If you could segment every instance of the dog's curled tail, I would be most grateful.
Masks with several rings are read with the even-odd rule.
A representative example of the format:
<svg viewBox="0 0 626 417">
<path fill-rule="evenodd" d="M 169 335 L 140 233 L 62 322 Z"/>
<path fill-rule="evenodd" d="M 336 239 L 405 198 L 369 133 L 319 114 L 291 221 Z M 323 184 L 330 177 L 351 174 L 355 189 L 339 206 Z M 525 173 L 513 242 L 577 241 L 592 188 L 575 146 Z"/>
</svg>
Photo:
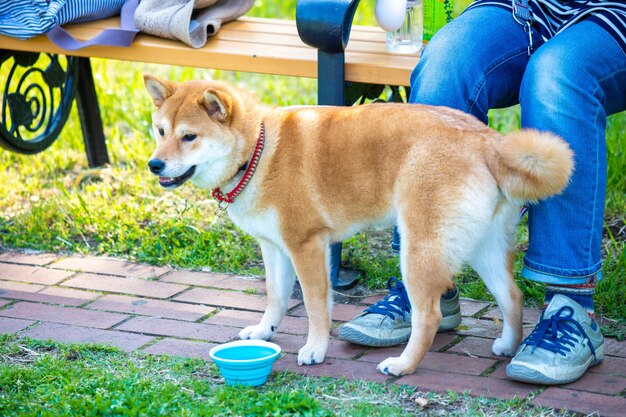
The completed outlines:
<svg viewBox="0 0 626 417">
<path fill-rule="evenodd" d="M 494 151 L 488 159 L 489 168 L 507 198 L 525 202 L 533 202 L 561 193 L 568 183 L 574 168 L 573 153 L 568 144 L 561 138 L 551 133 L 528 129 L 509 134 L 494 145 Z"/>
</svg>

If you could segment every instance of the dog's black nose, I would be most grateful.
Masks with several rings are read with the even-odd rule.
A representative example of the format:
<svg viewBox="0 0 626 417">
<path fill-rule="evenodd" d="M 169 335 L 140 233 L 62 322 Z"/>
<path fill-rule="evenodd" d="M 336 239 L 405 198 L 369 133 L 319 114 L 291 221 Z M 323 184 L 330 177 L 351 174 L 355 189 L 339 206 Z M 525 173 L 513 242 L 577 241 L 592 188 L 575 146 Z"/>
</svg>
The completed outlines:
<svg viewBox="0 0 626 417">
<path fill-rule="evenodd" d="M 158 174 L 162 172 L 165 167 L 165 162 L 159 159 L 151 159 L 148 164 L 151 172 L 155 174 Z"/>
</svg>

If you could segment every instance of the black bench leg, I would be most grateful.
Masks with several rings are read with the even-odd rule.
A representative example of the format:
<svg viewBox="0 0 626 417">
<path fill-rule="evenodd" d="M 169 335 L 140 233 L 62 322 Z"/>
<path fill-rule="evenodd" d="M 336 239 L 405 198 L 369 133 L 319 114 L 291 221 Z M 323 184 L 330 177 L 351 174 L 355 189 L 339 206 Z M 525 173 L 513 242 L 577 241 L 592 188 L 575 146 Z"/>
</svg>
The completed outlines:
<svg viewBox="0 0 626 417">
<path fill-rule="evenodd" d="M 98 167 L 109 163 L 109 159 L 98 102 L 91 66 L 89 58 L 78 58 L 79 73 L 77 83 L 77 92 L 76 96 L 77 106 L 88 162 L 90 167 Z"/>
<path fill-rule="evenodd" d="M 329 52 L 318 50 L 318 105 L 325 105 L 342 106 L 346 105 L 345 100 L 345 56 L 343 51 L 339 52 Z"/>
</svg>

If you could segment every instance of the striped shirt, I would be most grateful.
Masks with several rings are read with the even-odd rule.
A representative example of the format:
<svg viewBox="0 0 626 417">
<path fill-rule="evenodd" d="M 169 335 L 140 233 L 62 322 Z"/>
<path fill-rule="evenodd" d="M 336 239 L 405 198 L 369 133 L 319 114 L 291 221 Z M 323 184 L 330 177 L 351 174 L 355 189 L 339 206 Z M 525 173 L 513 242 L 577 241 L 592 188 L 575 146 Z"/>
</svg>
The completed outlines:
<svg viewBox="0 0 626 417">
<path fill-rule="evenodd" d="M 529 0 L 529 4 L 532 9 L 535 22 L 534 26 L 545 41 L 574 24 L 584 19 L 595 22 L 613 36 L 626 55 L 626 1 L 604 0 Z M 512 11 L 512 0 L 475 0 L 467 9 L 473 8 L 478 6 L 489 5 L 500 7 Z"/>
<path fill-rule="evenodd" d="M 0 0 L 0 34 L 25 39 L 50 31 L 53 27 L 71 22 L 83 22 L 106 18 L 118 14 L 125 0 L 91 0 L 87 1 L 49 0 Z"/>
</svg>

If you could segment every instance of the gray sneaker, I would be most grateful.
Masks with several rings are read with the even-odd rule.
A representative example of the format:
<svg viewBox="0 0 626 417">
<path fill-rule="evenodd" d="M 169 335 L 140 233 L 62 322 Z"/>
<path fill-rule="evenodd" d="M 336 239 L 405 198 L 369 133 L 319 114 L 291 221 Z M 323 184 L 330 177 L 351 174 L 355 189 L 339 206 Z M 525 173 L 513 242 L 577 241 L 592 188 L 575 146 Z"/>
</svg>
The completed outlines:
<svg viewBox="0 0 626 417">
<path fill-rule="evenodd" d="M 339 333 L 340 339 L 365 346 L 382 347 L 392 346 L 407 342 L 411 332 L 411 309 L 405 286 L 397 279 L 391 276 L 387 283 L 389 294 L 386 298 L 369 307 L 361 314 L 342 326 Z M 441 297 L 441 310 L 443 318 L 438 329 L 439 332 L 452 329 L 459 325 L 461 321 L 458 290 L 455 288 L 451 296 Z"/>
<path fill-rule="evenodd" d="M 567 296 L 557 293 L 553 298 L 540 318 L 538 323 L 532 332 L 522 343 L 516 354 L 506 369 L 507 376 L 515 380 L 535 384 L 563 384 L 575 381 L 581 377 L 589 367 L 597 364 L 604 359 L 604 340 L 599 327 L 595 320 L 591 319 L 584 308 Z"/>
</svg>

